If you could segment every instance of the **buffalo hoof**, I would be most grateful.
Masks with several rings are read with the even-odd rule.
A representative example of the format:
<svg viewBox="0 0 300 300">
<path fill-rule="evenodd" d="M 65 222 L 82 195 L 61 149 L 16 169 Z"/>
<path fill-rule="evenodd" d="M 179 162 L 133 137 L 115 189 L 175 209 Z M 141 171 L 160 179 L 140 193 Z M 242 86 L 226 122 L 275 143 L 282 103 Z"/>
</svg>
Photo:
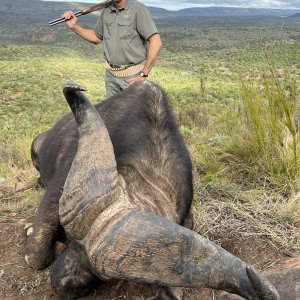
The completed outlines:
<svg viewBox="0 0 300 300">
<path fill-rule="evenodd" d="M 25 260 L 28 265 L 35 270 L 39 270 L 44 269 L 50 265 L 53 260 L 54 256 L 54 246 L 51 244 L 45 244 L 42 242 L 43 240 L 39 234 L 35 232 L 35 228 L 32 223 L 25 224 Z"/>
<path fill-rule="evenodd" d="M 78 84 L 70 82 L 67 82 L 63 84 L 63 88 L 64 92 L 69 91 L 86 91 L 86 89 Z"/>
<path fill-rule="evenodd" d="M 26 236 L 30 236 L 33 232 L 33 223 L 27 223 L 24 228 L 24 229 L 26 232 Z"/>
</svg>

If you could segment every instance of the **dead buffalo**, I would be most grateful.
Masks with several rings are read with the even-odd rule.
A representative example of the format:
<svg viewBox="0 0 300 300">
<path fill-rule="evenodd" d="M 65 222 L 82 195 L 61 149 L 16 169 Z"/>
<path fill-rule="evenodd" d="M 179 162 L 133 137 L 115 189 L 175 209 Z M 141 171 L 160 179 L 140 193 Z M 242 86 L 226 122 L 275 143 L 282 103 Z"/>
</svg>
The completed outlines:
<svg viewBox="0 0 300 300">
<path fill-rule="evenodd" d="M 33 161 L 47 190 L 33 225 L 27 230 L 26 253 L 26 260 L 33 268 L 40 269 L 50 264 L 54 256 L 53 251 L 59 224 L 65 231 L 69 245 L 53 264 L 51 278 L 52 289 L 59 295 L 69 298 L 79 297 L 102 280 L 123 279 L 153 284 L 157 286 L 157 299 L 181 299 L 173 292 L 171 287 L 206 287 L 225 290 L 242 296 L 248 299 L 279 299 L 278 293 L 268 281 L 242 261 L 184 226 L 191 222 L 190 211 L 193 196 L 192 185 L 192 166 L 185 144 L 177 129 L 176 123 L 165 94 L 159 87 L 148 82 L 132 85 L 123 92 L 95 106 L 91 105 L 82 92 L 82 88 L 75 84 L 64 84 L 64 94 L 75 116 L 67 114 L 50 130 L 37 137 L 33 143 L 32 150 Z"/>
</svg>

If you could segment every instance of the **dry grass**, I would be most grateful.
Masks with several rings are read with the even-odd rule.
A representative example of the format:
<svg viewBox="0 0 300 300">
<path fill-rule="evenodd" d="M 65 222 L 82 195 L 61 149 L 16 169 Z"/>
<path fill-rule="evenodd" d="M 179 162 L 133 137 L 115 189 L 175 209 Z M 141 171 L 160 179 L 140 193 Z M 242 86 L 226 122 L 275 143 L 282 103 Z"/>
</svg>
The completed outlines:
<svg viewBox="0 0 300 300">
<path fill-rule="evenodd" d="M 276 246 L 286 250 L 293 250 L 300 251 L 299 244 L 300 231 L 299 225 L 294 222 L 289 213 L 282 213 L 287 210 L 286 201 L 277 194 L 268 194 L 263 190 L 253 190 L 241 191 L 238 186 L 234 187 L 228 185 L 224 187 L 217 185 L 211 184 L 203 188 L 201 188 L 197 191 L 195 205 L 194 214 L 196 222 L 195 226 L 195 230 L 205 236 L 212 238 L 216 236 L 221 237 L 229 234 L 245 236 L 258 236 L 265 237 Z"/>
<path fill-rule="evenodd" d="M 31 141 L 25 137 L 23 138 L 17 138 L 14 140 L 8 140 L 0 142 L 0 199 L 0 216 L 14 215 L 19 212 L 26 211 L 28 208 L 37 206 L 41 198 L 43 192 L 38 187 L 36 183 L 37 179 L 37 172 L 31 164 L 30 153 L 30 145 Z"/>
<path fill-rule="evenodd" d="M 270 71 L 263 74 L 260 83 L 249 84 L 242 79 L 242 87 L 243 103 L 237 110 L 234 106 L 231 111 L 227 111 L 219 118 L 223 123 L 217 123 L 208 116 L 203 105 L 196 105 L 192 108 L 179 114 L 179 120 L 182 125 L 194 163 L 194 184 L 195 190 L 194 213 L 196 222 L 195 227 L 196 231 L 210 238 L 226 236 L 233 233 L 237 236 L 259 236 L 267 239 L 278 248 L 300 252 L 300 170 L 299 161 L 300 149 L 297 117 L 299 113 L 300 97 L 296 81 L 286 72 L 278 77 L 275 69 L 271 66 Z M 199 122 L 194 116 L 194 111 L 198 111 Z"/>
</svg>

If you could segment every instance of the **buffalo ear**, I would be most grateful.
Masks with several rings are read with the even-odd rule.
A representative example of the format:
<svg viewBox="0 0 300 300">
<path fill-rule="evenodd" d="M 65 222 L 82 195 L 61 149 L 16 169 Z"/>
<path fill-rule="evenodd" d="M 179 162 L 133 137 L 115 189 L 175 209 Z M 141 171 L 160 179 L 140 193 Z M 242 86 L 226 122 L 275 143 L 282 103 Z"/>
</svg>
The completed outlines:
<svg viewBox="0 0 300 300">
<path fill-rule="evenodd" d="M 86 254 L 78 247 L 75 248 L 73 244 L 68 247 L 63 252 L 53 264 L 51 269 L 51 273 L 49 278 L 49 282 L 55 294 L 59 295 L 61 300 L 62 298 L 70 299 L 76 299 L 79 297 L 83 297 L 88 295 L 92 289 L 97 288 L 102 281 L 92 273 L 89 268 L 89 263 L 87 259 Z"/>
</svg>

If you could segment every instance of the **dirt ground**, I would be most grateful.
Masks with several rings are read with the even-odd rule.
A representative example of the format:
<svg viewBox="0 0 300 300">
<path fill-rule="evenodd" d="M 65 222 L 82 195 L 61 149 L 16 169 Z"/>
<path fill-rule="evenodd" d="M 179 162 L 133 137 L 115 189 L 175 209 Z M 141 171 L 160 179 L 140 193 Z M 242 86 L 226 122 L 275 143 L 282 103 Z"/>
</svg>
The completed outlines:
<svg viewBox="0 0 300 300">
<path fill-rule="evenodd" d="M 47 281 L 50 272 L 50 268 L 43 271 L 34 271 L 26 265 L 24 258 L 24 239 L 25 241 L 24 228 L 25 224 L 32 221 L 35 214 L 36 208 L 29 208 L 24 212 L 14 215 L 2 216 L 6 214 L 0 214 L 0 299 L 57 299 L 52 293 Z M 261 238 L 254 236 L 243 237 L 225 234 L 220 237 L 215 238 L 221 246 L 250 264 L 261 270 L 266 270 L 284 256 L 274 247 Z M 151 287 L 144 285 L 140 285 L 121 281 L 112 281 L 102 286 L 85 299 L 120 300 L 123 299 L 133 300 L 154 299 Z M 185 299 L 190 300 L 195 299 L 204 300 L 217 299 L 217 292 L 209 290 L 196 290 L 190 289 L 185 291 Z M 24 194 L 26 196 L 25 190 Z"/>
</svg>

